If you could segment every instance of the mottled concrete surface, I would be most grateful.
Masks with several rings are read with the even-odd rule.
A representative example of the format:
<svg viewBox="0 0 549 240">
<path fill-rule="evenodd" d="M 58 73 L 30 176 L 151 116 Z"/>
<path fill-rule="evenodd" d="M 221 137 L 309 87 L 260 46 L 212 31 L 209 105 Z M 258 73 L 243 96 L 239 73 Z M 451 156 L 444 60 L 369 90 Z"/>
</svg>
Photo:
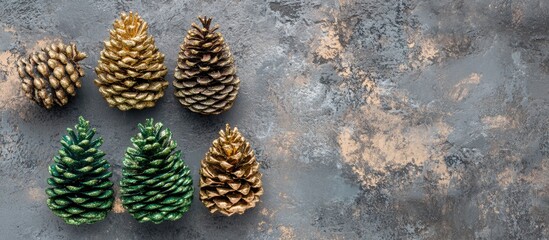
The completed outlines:
<svg viewBox="0 0 549 240">
<path fill-rule="evenodd" d="M 419 239 L 549 239 L 549 4 L 546 0 L 410 0 L 268 1 L 246 0 L 224 1 L 92 1 L 2 1 L 0 5 L 0 212 L 0 239 L 7 239 Z M 138 122 L 152 116 L 171 128 L 192 171 L 197 186 L 199 162 L 219 130 L 228 122 L 239 127 L 255 148 L 264 174 L 265 194 L 259 206 L 243 215 L 229 218 L 211 215 L 196 196 L 191 210 L 182 220 L 158 225 L 137 223 L 118 203 L 106 220 L 94 225 L 76 227 L 67 225 L 51 213 L 45 203 L 47 167 L 60 145 L 58 141 L 67 127 L 74 125 L 79 115 L 87 117 L 105 139 L 104 149 L 113 166 L 115 182 L 121 178 L 121 159 Z M 182 108 L 174 98 L 172 86 L 156 108 L 142 111 L 122 112 L 108 107 L 93 84 L 94 68 L 112 22 L 120 11 L 137 10 L 149 24 L 158 46 L 165 54 L 171 83 L 179 44 L 196 15 L 213 15 L 234 54 L 242 83 L 239 97 L 231 110 L 219 116 L 200 116 Z M 82 88 L 68 106 L 50 111 L 43 110 L 22 96 L 14 65 L 16 59 L 59 39 L 74 42 L 90 56 L 84 62 L 86 74 Z"/>
</svg>

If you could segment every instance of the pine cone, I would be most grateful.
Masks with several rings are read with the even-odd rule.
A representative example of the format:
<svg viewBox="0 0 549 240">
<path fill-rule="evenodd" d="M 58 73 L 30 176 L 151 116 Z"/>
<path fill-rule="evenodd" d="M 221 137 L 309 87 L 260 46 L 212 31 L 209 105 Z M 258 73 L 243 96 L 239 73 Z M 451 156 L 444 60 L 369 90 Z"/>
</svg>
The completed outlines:
<svg viewBox="0 0 549 240">
<path fill-rule="evenodd" d="M 45 108 L 50 110 L 54 104 L 61 106 L 68 104 L 69 96 L 76 96 L 76 89 L 81 87 L 80 77 L 84 76 L 84 72 L 78 63 L 80 61 L 87 57 L 85 53 L 78 51 L 75 44 L 66 45 L 62 43 L 57 43 L 32 53 L 28 59 L 20 59 L 17 64 L 18 66 L 17 70 L 19 75 L 22 80 L 22 88 L 26 96 Z"/>
<path fill-rule="evenodd" d="M 263 192 L 261 177 L 262 176 L 259 172 L 259 166 L 254 153 L 249 144 L 235 127 L 232 131 L 227 123 L 225 131 L 220 131 L 220 138 L 216 139 L 201 163 L 200 176 L 200 198 L 204 205 L 209 209 L 211 213 L 219 212 L 227 216 L 237 213 L 242 214 L 246 210 L 255 206 Z"/>
<path fill-rule="evenodd" d="M 116 19 L 113 25 L 114 29 L 110 31 L 110 40 L 104 42 L 105 49 L 101 53 L 100 59 L 96 68 L 97 78 L 94 83 L 99 87 L 100 92 L 111 107 L 116 107 L 123 111 L 131 109 L 141 109 L 155 106 L 155 102 L 164 95 L 164 91 L 168 84 L 164 77 L 167 73 L 167 69 L 164 63 L 164 55 L 156 48 L 154 38 L 148 34 L 148 24 L 136 13 L 129 12 L 129 15 L 125 13 L 121 13 L 121 19 Z"/>
<path fill-rule="evenodd" d="M 131 139 L 133 146 L 127 149 L 124 160 L 123 177 L 121 184 L 122 204 L 134 218 L 141 222 L 151 221 L 155 223 L 159 223 L 165 220 L 176 220 L 182 217 L 183 213 L 187 212 L 191 204 L 193 195 L 192 179 L 189 175 L 190 171 L 181 157 L 181 151 L 175 151 L 177 144 L 173 139 L 169 129 L 162 129 L 163 125 L 159 123 L 153 124 L 153 119 L 147 119 L 145 126 L 138 124 L 140 132 Z"/>
<path fill-rule="evenodd" d="M 99 138 L 93 139 L 95 133 L 95 129 L 90 129 L 89 122 L 80 117 L 78 125 L 74 126 L 76 131 L 72 129 L 67 129 L 68 135 L 64 136 L 61 141 L 62 147 L 58 155 L 54 157 L 54 163 L 49 167 L 49 171 L 52 177 L 47 180 L 48 184 L 52 186 L 45 191 L 48 196 L 47 204 L 54 214 L 62 218 L 66 223 L 77 225 L 94 223 L 104 219 L 113 206 L 114 197 L 112 188 L 113 184 L 109 179 L 112 174 L 109 163 L 103 158 L 105 153 L 98 149 L 103 143 L 103 138 Z"/>
<path fill-rule="evenodd" d="M 215 31 L 220 27 L 217 25 L 210 29 L 211 18 L 203 17 L 198 17 L 203 26 L 202 28 L 193 23 L 182 45 L 180 46 L 181 50 L 179 54 L 177 66 L 175 70 L 175 79 L 173 83 L 176 90 L 175 95 L 179 100 L 182 105 L 188 108 L 192 111 L 207 115 L 212 114 L 218 114 L 231 108 L 237 96 L 239 88 L 240 81 L 236 74 L 236 69 L 233 57 L 221 34 Z"/>
</svg>

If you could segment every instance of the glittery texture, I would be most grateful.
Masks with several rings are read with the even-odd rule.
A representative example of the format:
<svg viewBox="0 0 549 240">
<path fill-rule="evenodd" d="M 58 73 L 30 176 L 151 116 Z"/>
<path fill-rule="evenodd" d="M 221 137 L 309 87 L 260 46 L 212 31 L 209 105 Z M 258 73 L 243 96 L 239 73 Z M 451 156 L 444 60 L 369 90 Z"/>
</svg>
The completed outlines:
<svg viewBox="0 0 549 240">
<path fill-rule="evenodd" d="M 49 197 L 47 201 L 48 207 L 52 210 L 54 214 L 62 218 L 66 223 L 75 225 L 95 223 L 104 219 L 112 208 L 114 199 L 112 188 L 113 184 L 109 179 L 112 174 L 109 163 L 103 158 L 105 153 L 98 149 L 103 144 L 103 139 L 99 137 L 94 139 L 95 129 L 90 128 L 89 122 L 80 117 L 78 125 L 75 126 L 75 130 L 68 128 L 68 134 L 62 138 L 61 143 L 63 147 L 59 150 L 59 154 L 54 157 L 54 163 L 48 168 L 51 176 L 47 181 L 51 188 L 46 189 L 46 193 Z"/>
<path fill-rule="evenodd" d="M 203 26 L 201 27 L 192 22 L 192 27 L 185 38 L 180 50 L 177 66 L 175 70 L 175 79 L 173 83 L 176 90 L 175 95 L 179 100 L 182 105 L 188 108 L 192 111 L 207 115 L 212 114 L 218 114 L 231 108 L 237 96 L 239 88 L 240 81 L 236 74 L 236 68 L 229 48 L 225 43 L 221 33 L 215 31 L 220 27 L 218 26 L 210 27 L 212 19 L 205 17 L 198 17 Z"/>
<path fill-rule="evenodd" d="M 255 206 L 263 192 L 261 177 L 262 176 L 259 172 L 259 165 L 255 157 L 254 151 L 250 148 L 250 144 L 241 135 L 237 128 L 231 129 L 227 123 L 225 131 L 221 130 L 219 138 L 213 141 L 213 145 L 201 163 L 200 176 L 200 199 L 209 210 L 213 213 L 218 212 L 226 216 L 230 216 L 236 213 L 240 214 L 244 213 L 247 209 L 255 207 Z"/>
<path fill-rule="evenodd" d="M 87 57 L 85 53 L 79 52 L 74 44 L 66 45 L 62 43 L 56 43 L 30 54 L 28 58 L 19 60 L 17 70 L 22 82 L 22 88 L 26 96 L 45 108 L 50 109 L 55 105 L 62 106 L 68 103 L 69 97 L 76 95 L 76 89 L 81 87 L 80 78 L 84 76 L 84 72 L 78 62 Z"/>
<path fill-rule="evenodd" d="M 123 178 L 121 182 L 122 203 L 129 213 L 140 222 L 145 222 L 149 221 L 157 223 L 167 220 L 177 220 L 188 210 L 191 204 L 193 195 L 192 179 L 189 175 L 190 171 L 181 157 L 180 150 L 175 151 L 177 144 L 172 138 L 171 132 L 160 123 L 153 124 L 153 119 L 147 119 L 145 125 L 139 124 L 138 127 L 140 131 L 137 135 L 131 139 L 133 146 L 128 148 L 125 155 L 123 173 Z"/>
<path fill-rule="evenodd" d="M 114 29 L 110 31 L 110 39 L 104 42 L 104 49 L 101 54 L 98 65 L 95 69 L 97 76 L 95 83 L 99 88 L 100 92 L 111 107 L 116 107 L 123 111 L 131 109 L 141 109 L 155 106 L 156 101 L 164 95 L 164 91 L 168 84 L 164 77 L 167 73 L 167 69 L 164 63 L 164 55 L 156 48 L 154 38 L 148 34 L 148 24 L 136 13 L 129 12 L 129 14 L 121 13 L 121 19 L 116 20 L 113 25 Z"/>
</svg>

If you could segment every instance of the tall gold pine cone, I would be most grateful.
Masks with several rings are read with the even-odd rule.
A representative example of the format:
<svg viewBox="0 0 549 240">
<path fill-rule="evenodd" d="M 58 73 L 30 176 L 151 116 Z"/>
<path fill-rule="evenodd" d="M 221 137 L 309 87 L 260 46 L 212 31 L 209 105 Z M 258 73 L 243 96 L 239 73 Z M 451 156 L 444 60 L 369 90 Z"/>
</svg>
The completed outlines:
<svg viewBox="0 0 549 240">
<path fill-rule="evenodd" d="M 227 123 L 225 131 L 221 130 L 219 138 L 213 141 L 213 145 L 201 163 L 200 176 L 200 199 L 207 208 L 213 213 L 218 212 L 227 216 L 230 216 L 236 213 L 241 214 L 246 210 L 255 206 L 263 192 L 260 169 L 254 153 L 246 139 L 241 135 L 237 128 L 231 129 Z"/>
<path fill-rule="evenodd" d="M 84 76 L 84 72 L 78 63 L 88 56 L 84 53 L 78 51 L 75 44 L 66 45 L 62 43 L 54 43 L 49 46 L 31 54 L 27 59 L 20 59 L 17 64 L 17 70 L 22 82 L 22 88 L 26 96 L 34 101 L 39 105 L 47 109 L 51 109 L 54 105 L 63 106 L 69 102 L 69 96 L 76 96 L 76 89 L 81 87 L 81 83 L 80 78 Z"/>
<path fill-rule="evenodd" d="M 219 26 L 209 27 L 213 18 L 199 17 L 202 27 L 192 22 L 192 26 L 180 47 L 180 51 L 174 77 L 175 96 L 179 99 L 180 103 L 194 112 L 208 115 L 221 113 L 231 108 L 237 96 L 239 88 L 240 81 L 236 74 L 236 68 L 234 63 L 234 59 L 220 32 L 216 32 Z"/>
<path fill-rule="evenodd" d="M 157 48 L 153 37 L 147 33 L 148 25 L 137 13 L 128 12 L 130 14 L 122 13 L 120 19 L 115 20 L 113 25 L 114 29 L 110 30 L 110 39 L 104 42 L 104 49 L 102 52 L 96 68 L 97 78 L 94 83 L 99 87 L 100 92 L 111 107 L 116 107 L 123 111 L 134 109 L 141 109 L 155 106 L 156 101 L 164 95 L 164 91 L 168 84 L 164 77 L 167 73 L 167 69 L 164 63 L 164 55 Z"/>
</svg>

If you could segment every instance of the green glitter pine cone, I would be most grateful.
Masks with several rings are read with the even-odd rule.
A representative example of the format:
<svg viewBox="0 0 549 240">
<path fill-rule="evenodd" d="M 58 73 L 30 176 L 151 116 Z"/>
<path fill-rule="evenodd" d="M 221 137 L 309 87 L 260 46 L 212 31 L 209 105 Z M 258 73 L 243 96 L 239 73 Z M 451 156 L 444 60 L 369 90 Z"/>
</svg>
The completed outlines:
<svg viewBox="0 0 549 240">
<path fill-rule="evenodd" d="M 120 183 L 121 187 L 121 197 L 123 205 L 134 218 L 141 222 L 150 221 L 157 224 L 166 220 L 177 220 L 188 210 L 191 204 L 193 195 L 192 179 L 189 175 L 190 171 L 181 157 L 181 152 L 176 150 L 177 144 L 172 138 L 171 132 L 160 123 L 153 124 L 153 119 L 147 119 L 145 125 L 139 124 L 138 127 L 140 131 L 137 135 L 131 139 L 133 146 L 127 149 L 123 163 L 123 177 Z"/>
<path fill-rule="evenodd" d="M 114 196 L 112 188 L 113 184 L 109 179 L 112 174 L 109 163 L 103 158 L 105 153 L 98 149 L 103 143 L 103 139 L 99 137 L 93 140 L 96 130 L 90 127 L 89 122 L 80 117 L 75 129 L 67 129 L 68 135 L 64 136 L 61 141 L 62 147 L 54 158 L 54 163 L 48 168 L 51 176 L 47 181 L 51 188 L 45 189 L 48 196 L 47 204 L 54 214 L 63 219 L 66 223 L 75 225 L 95 223 L 104 219 L 113 206 Z"/>
</svg>

